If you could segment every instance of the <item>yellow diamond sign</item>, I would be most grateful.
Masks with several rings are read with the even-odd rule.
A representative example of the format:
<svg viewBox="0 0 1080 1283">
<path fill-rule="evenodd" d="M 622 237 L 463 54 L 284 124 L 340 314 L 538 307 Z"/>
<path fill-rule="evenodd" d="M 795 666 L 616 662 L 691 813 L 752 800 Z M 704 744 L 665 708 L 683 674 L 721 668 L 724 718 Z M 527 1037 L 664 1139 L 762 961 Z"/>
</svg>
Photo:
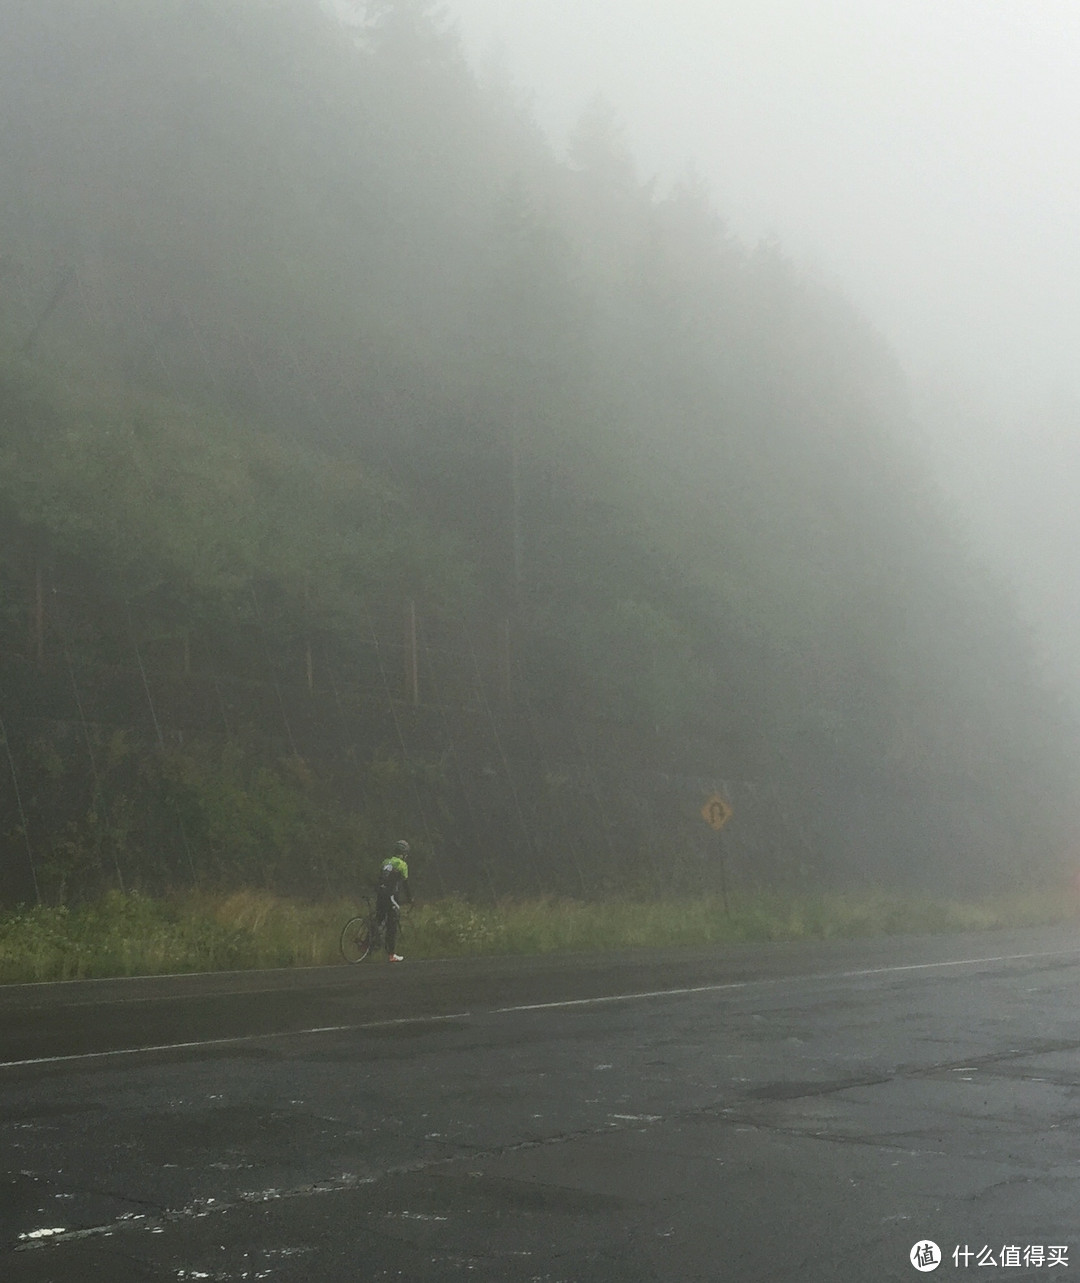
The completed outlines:
<svg viewBox="0 0 1080 1283">
<path fill-rule="evenodd" d="M 706 801 L 701 812 L 703 819 L 718 833 L 732 817 L 734 809 L 718 794 L 714 793 Z"/>
</svg>

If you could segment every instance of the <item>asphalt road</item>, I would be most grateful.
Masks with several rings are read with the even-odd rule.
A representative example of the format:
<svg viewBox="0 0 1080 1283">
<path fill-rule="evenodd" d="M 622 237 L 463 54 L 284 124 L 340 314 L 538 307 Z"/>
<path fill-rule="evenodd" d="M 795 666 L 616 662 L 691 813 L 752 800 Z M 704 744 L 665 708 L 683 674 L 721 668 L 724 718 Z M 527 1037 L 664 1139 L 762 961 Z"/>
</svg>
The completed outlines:
<svg viewBox="0 0 1080 1283">
<path fill-rule="evenodd" d="M 490 1280 L 508 1283 L 638 1283 L 673 1280 L 828 1281 L 913 1279 L 912 1245 L 933 1239 L 945 1258 L 934 1277 L 1067 1278 L 1080 1262 L 1080 931 L 1060 929 L 812 946 L 760 946 L 709 952 L 450 961 L 0 989 L 0 1279 L 17 1283 L 171 1280 Z"/>
</svg>

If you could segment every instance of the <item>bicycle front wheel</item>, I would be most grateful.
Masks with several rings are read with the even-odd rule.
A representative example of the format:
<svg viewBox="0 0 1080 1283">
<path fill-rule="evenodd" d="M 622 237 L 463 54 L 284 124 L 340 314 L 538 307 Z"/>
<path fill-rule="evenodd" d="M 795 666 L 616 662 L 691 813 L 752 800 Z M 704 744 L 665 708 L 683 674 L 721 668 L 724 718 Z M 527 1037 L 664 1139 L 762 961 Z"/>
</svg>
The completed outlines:
<svg viewBox="0 0 1080 1283">
<path fill-rule="evenodd" d="M 375 944 L 373 925 L 368 917 L 357 916 L 347 922 L 341 934 L 340 945 L 342 956 L 347 963 L 356 964 L 366 959 Z"/>
</svg>

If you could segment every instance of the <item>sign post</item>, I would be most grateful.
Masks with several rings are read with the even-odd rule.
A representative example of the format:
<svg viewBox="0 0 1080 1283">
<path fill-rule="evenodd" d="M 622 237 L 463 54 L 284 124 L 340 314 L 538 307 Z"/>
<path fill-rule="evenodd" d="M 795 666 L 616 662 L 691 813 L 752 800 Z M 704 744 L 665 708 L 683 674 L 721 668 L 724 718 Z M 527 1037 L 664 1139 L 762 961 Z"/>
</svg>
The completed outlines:
<svg viewBox="0 0 1080 1283">
<path fill-rule="evenodd" d="M 722 830 L 733 815 L 733 808 L 719 793 L 713 793 L 707 799 L 701 811 L 702 817 L 716 834 L 716 850 L 719 863 L 721 883 L 721 891 L 725 914 L 730 915 L 726 870 L 726 862 L 722 839 Z"/>
</svg>

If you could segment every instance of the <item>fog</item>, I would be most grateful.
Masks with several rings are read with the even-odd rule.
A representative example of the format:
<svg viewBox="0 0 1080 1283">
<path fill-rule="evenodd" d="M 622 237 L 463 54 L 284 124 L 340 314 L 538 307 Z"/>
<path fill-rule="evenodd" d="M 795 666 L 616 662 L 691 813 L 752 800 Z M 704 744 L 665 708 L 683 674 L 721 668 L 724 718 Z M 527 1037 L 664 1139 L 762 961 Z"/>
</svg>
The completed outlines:
<svg viewBox="0 0 1080 1283">
<path fill-rule="evenodd" d="M 1030 33 L 1003 10 L 980 25 L 976 9 L 716 7 L 480 5 L 479 0 L 276 0 L 41 0 L 0 6 L 0 653 L 0 726 L 12 788 L 0 797 L 0 903 L 204 884 L 337 894 L 352 883 L 356 853 L 405 836 L 432 859 L 440 893 L 504 895 L 702 887 L 717 870 L 703 846 L 702 799 L 717 794 L 739 817 L 725 843 L 735 885 L 895 885 L 978 894 L 1057 877 L 1075 860 L 1077 719 L 1046 684 L 1044 669 L 1068 675 L 1080 621 L 1059 603 L 1072 571 L 1075 378 L 1065 356 L 1074 332 L 1059 137 L 1039 122 L 1062 118 L 1067 37 L 1062 12 L 1044 8 Z M 1020 625 L 1002 568 L 1040 631 L 1037 648 Z"/>
<path fill-rule="evenodd" d="M 1056 675 L 1080 689 L 1071 672 L 1080 656 L 1080 613 L 1075 606 L 1078 536 L 1075 438 L 1080 390 L 1080 252 L 1074 232 L 1080 181 L 1077 121 L 1080 116 L 1080 12 L 1070 0 L 1025 4 L 978 0 L 761 0 L 751 5 L 731 0 L 448 0 L 471 57 L 515 81 L 549 134 L 558 142 L 593 96 L 602 95 L 618 113 L 643 174 L 664 183 L 691 165 L 706 178 L 732 230 L 750 241 L 773 234 L 800 264 L 839 284 L 892 343 L 907 371 L 919 420 L 928 432 L 940 478 L 988 560 L 1009 576 Z"/>
</svg>

